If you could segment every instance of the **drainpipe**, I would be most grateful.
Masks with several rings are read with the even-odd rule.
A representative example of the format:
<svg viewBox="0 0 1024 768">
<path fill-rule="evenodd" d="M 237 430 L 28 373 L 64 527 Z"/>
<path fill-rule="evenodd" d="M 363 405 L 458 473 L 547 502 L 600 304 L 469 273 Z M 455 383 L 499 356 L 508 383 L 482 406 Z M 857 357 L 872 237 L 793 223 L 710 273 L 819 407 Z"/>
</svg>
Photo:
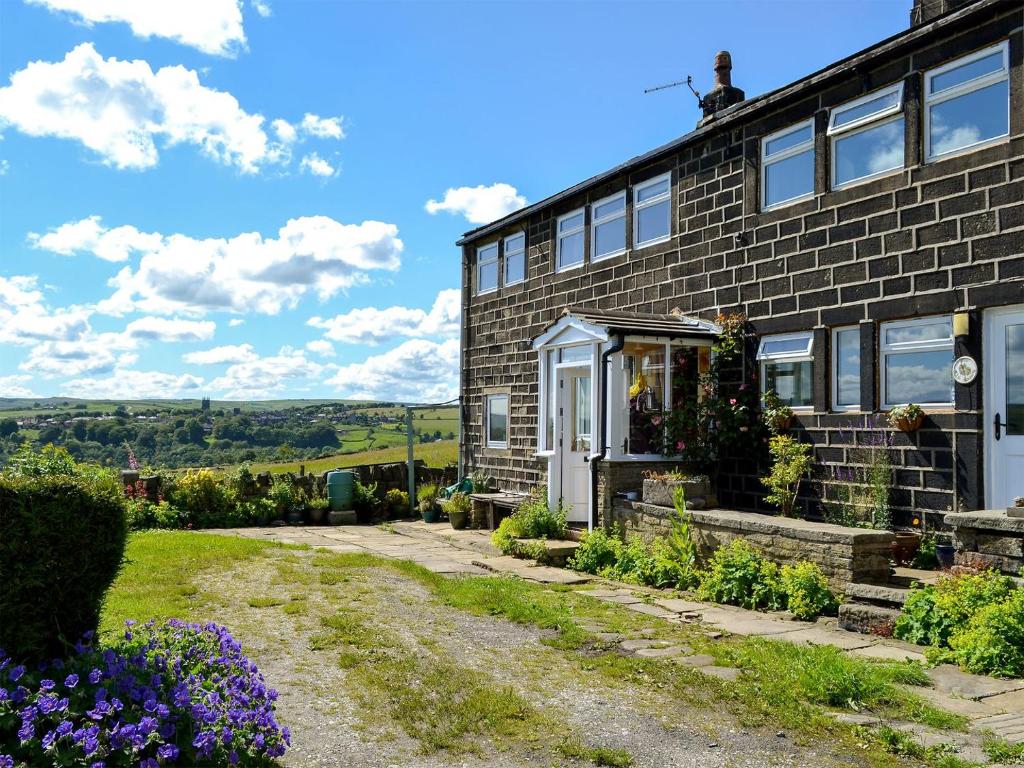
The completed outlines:
<svg viewBox="0 0 1024 768">
<path fill-rule="evenodd" d="M 590 458 L 591 481 L 591 513 L 592 527 L 596 527 L 599 521 L 598 494 L 598 464 L 606 457 L 609 438 L 607 433 L 610 420 L 607 409 L 608 401 L 608 364 L 610 356 L 621 351 L 624 346 L 624 333 L 617 333 L 609 347 L 602 353 L 599 379 L 601 430 L 601 446 L 600 453 Z"/>
</svg>

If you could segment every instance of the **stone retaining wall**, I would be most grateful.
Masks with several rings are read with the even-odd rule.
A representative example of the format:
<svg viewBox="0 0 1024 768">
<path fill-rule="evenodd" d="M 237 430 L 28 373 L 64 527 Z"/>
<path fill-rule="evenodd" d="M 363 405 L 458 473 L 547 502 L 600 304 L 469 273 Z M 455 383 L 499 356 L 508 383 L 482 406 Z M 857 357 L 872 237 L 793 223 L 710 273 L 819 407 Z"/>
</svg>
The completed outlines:
<svg viewBox="0 0 1024 768">
<path fill-rule="evenodd" d="M 816 522 L 722 509 L 691 510 L 691 527 L 702 558 L 709 558 L 715 550 L 735 539 L 742 538 L 761 550 L 769 559 L 780 564 L 808 560 L 820 566 L 834 589 L 841 591 L 851 582 L 883 582 L 888 580 L 894 535 L 890 532 L 851 528 Z M 670 508 L 616 499 L 610 522 L 621 524 L 627 535 L 665 534 L 669 527 Z"/>
<path fill-rule="evenodd" d="M 1024 518 L 1009 517 L 1004 510 L 984 511 L 946 514 L 944 521 L 954 532 L 958 560 L 966 564 L 974 564 L 979 562 L 1016 576 L 1024 565 Z"/>
</svg>

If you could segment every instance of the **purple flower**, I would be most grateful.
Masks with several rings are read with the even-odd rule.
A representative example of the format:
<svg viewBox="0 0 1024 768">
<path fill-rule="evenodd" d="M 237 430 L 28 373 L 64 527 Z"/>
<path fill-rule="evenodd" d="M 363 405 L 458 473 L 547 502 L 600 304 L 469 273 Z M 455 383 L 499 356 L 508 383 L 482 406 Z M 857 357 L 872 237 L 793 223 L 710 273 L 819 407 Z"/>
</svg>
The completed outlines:
<svg viewBox="0 0 1024 768">
<path fill-rule="evenodd" d="M 68 689 L 74 689 L 77 685 L 79 681 L 79 676 L 73 673 L 68 675 L 65 679 L 64 684 Z"/>
<path fill-rule="evenodd" d="M 22 678 L 25 673 L 26 669 L 24 665 L 19 665 L 11 668 L 8 674 L 9 680 L 13 682 L 16 682 Z"/>
<path fill-rule="evenodd" d="M 177 759 L 180 751 L 176 745 L 172 744 L 164 744 L 157 748 L 157 757 L 166 761 L 171 762 Z"/>
<path fill-rule="evenodd" d="M 11 756 L 4 754 L 0 754 L 0 768 L 13 768 L 14 764 L 13 758 Z"/>
<path fill-rule="evenodd" d="M 39 686 L 42 691 L 48 692 L 53 690 L 56 686 L 55 680 L 50 679 L 44 679 L 39 682 Z"/>
</svg>

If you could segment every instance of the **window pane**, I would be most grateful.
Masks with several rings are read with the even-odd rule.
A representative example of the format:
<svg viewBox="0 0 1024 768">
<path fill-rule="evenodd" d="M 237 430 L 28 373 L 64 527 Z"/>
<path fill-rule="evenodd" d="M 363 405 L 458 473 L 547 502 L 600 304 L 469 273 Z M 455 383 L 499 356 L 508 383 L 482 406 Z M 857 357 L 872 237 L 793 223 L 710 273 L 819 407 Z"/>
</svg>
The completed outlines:
<svg viewBox="0 0 1024 768">
<path fill-rule="evenodd" d="M 764 356 L 772 356 L 784 354 L 793 354 L 795 353 L 806 354 L 809 346 L 810 336 L 795 337 L 780 339 L 774 339 L 768 338 L 763 341 L 761 353 Z"/>
<path fill-rule="evenodd" d="M 779 137 L 770 139 L 765 144 L 765 154 L 768 156 L 793 147 L 813 138 L 813 125 L 808 125 L 800 129 Z"/>
<path fill-rule="evenodd" d="M 594 258 L 598 258 L 604 255 L 624 250 L 626 245 L 625 226 L 625 218 L 620 218 L 596 226 L 594 230 Z"/>
<path fill-rule="evenodd" d="M 560 362 L 566 363 L 571 362 L 583 362 L 590 363 L 592 352 L 590 345 L 579 345 L 561 348 L 560 353 Z"/>
<path fill-rule="evenodd" d="M 946 403 L 952 401 L 952 381 L 951 366 L 953 358 L 951 350 L 940 350 L 908 353 L 888 353 L 885 360 L 886 394 L 887 402 L 891 404 L 914 403 Z"/>
<path fill-rule="evenodd" d="M 883 111 L 899 104 L 901 95 L 899 90 L 895 90 L 856 106 L 837 109 L 833 122 L 834 127 L 840 127 L 860 119 Z"/>
<path fill-rule="evenodd" d="M 478 291 L 484 291 L 497 288 L 498 280 L 498 266 L 497 262 L 490 262 L 485 264 L 481 264 L 479 268 L 479 280 Z"/>
<path fill-rule="evenodd" d="M 670 179 L 663 179 L 657 183 L 640 188 L 637 188 L 635 194 L 635 202 L 640 203 L 661 195 L 665 194 L 669 191 Z"/>
<path fill-rule="evenodd" d="M 665 346 L 661 344 L 630 342 L 625 345 L 622 355 L 624 392 L 621 401 L 625 412 L 626 436 L 624 451 L 630 454 L 647 454 L 660 453 L 662 449 L 665 373 Z"/>
<path fill-rule="evenodd" d="M 509 284 L 524 280 L 525 278 L 525 253 L 521 252 L 510 256 L 506 256 L 506 268 L 505 283 Z"/>
<path fill-rule="evenodd" d="M 584 223 L 584 215 L 582 211 L 580 213 L 559 222 L 559 232 L 565 232 L 582 227 Z"/>
<path fill-rule="evenodd" d="M 478 253 L 478 262 L 484 262 L 497 260 L 498 256 L 498 248 L 496 244 L 479 250 Z"/>
<path fill-rule="evenodd" d="M 507 440 L 507 423 L 508 401 L 507 397 L 490 397 L 488 400 L 488 442 L 495 443 L 505 443 Z"/>
<path fill-rule="evenodd" d="M 543 449 L 548 450 L 554 450 L 555 407 L 553 401 L 555 393 L 555 372 L 556 350 L 547 350 L 545 353 L 546 357 L 545 384 L 543 391 L 546 402 L 544 441 Z"/>
<path fill-rule="evenodd" d="M 859 329 L 840 330 L 836 334 L 836 348 L 832 351 L 835 357 L 836 373 L 835 380 L 834 405 L 841 407 L 859 406 L 860 400 L 860 358 Z"/>
<path fill-rule="evenodd" d="M 578 232 L 573 234 L 560 237 L 559 268 L 581 263 L 584 260 L 584 236 L 583 232 Z"/>
<path fill-rule="evenodd" d="M 1006 356 L 1005 388 L 1006 398 L 1006 435 L 1012 436 L 1024 435 L 1024 325 L 1007 325 L 1006 330 L 1006 338 L 1005 342 Z"/>
<path fill-rule="evenodd" d="M 1003 66 L 1003 54 L 1001 50 L 978 60 L 961 65 L 931 78 L 930 83 L 930 93 L 935 94 L 985 75 L 1002 70 Z"/>
<path fill-rule="evenodd" d="M 931 155 L 939 155 L 969 146 L 993 138 L 1008 134 L 1008 82 L 1004 80 L 976 91 L 971 92 L 930 107 L 930 127 Z"/>
<path fill-rule="evenodd" d="M 670 232 L 669 214 L 670 210 L 670 200 L 665 201 L 637 209 L 635 213 L 637 224 L 637 244 L 643 243 L 663 237 L 669 236 Z"/>
<path fill-rule="evenodd" d="M 764 205 L 769 206 L 814 192 L 814 153 L 813 149 L 766 166 L 765 198 Z"/>
<path fill-rule="evenodd" d="M 575 378 L 574 421 L 573 450 L 580 451 L 589 451 L 591 442 L 591 376 L 579 376 Z"/>
<path fill-rule="evenodd" d="M 904 166 L 904 120 L 902 119 L 872 127 L 852 135 L 840 137 L 835 140 L 835 184 L 840 185 L 850 181 Z"/>
<path fill-rule="evenodd" d="M 884 344 L 917 343 L 933 341 L 948 341 L 952 339 L 952 329 L 951 320 L 947 318 L 934 323 L 899 326 L 886 326 Z"/>
<path fill-rule="evenodd" d="M 783 402 L 792 407 L 809 406 L 813 404 L 811 388 L 811 361 L 801 361 L 799 362 L 770 362 L 764 364 L 764 390 L 772 389 Z"/>
<path fill-rule="evenodd" d="M 600 219 L 618 212 L 623 212 L 625 209 L 625 197 L 619 197 L 615 199 L 601 204 L 594 207 L 593 212 L 594 219 Z"/>
<path fill-rule="evenodd" d="M 519 235 L 511 236 L 505 240 L 505 247 L 506 253 L 521 250 L 523 250 L 525 246 L 525 235 L 521 234 Z"/>
</svg>

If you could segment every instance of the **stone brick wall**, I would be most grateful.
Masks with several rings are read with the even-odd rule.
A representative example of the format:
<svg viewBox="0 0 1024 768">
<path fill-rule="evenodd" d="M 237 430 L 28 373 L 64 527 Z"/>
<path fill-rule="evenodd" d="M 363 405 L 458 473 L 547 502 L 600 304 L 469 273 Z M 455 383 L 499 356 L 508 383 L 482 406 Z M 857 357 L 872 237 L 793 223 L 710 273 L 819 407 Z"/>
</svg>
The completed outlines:
<svg viewBox="0 0 1024 768">
<path fill-rule="evenodd" d="M 819 467 L 815 480 L 806 484 L 803 501 L 814 512 L 828 482 L 828 466 L 848 462 L 850 450 L 879 412 L 876 332 L 881 321 L 967 310 L 971 315 L 971 335 L 954 350 L 982 361 L 981 309 L 1024 302 L 1024 83 L 1022 79 L 1022 10 L 1018 3 L 1002 3 L 972 17 L 954 30 L 939 28 L 913 47 L 896 47 L 863 67 L 818 83 L 737 123 L 724 124 L 690 145 L 668 151 L 606 183 L 543 208 L 504 229 L 464 245 L 463 379 L 464 425 L 463 465 L 493 474 L 505 488 L 524 491 L 545 479 L 546 461 L 536 459 L 537 361 L 528 344 L 569 305 L 661 313 L 674 309 L 707 318 L 729 310 L 746 313 L 756 334 L 815 330 L 814 413 L 799 416 L 795 433 L 814 444 Z M 899 470 L 893 496 L 898 522 L 928 512 L 939 522 L 944 511 L 984 507 L 982 373 L 972 385 L 957 386 L 955 409 L 930 414 L 924 428 L 913 435 L 896 434 L 892 455 Z M 1002 143 L 930 164 L 923 163 L 920 93 L 925 69 L 1006 38 L 1010 41 L 1011 138 Z M 560 274 L 553 270 L 555 217 L 627 188 L 627 238 L 632 231 L 630 185 L 667 171 L 672 173 L 674 211 L 671 240 Z M 905 82 L 907 167 L 901 172 L 840 191 L 828 190 L 829 146 L 824 134 L 829 108 L 898 80 Z M 817 121 L 816 193 L 813 199 L 768 212 L 759 212 L 759 137 L 810 117 Z M 862 414 L 829 412 L 829 328 L 860 323 L 862 347 Z M 527 282 L 477 297 L 473 281 L 476 247 L 524 229 L 528 237 Z M 719 502 L 726 507 L 758 508 L 762 494 L 756 456 L 726 458 L 719 469 Z M 492 452 L 483 447 L 482 394 L 495 389 L 510 392 L 510 450 Z M 733 76 L 742 87 L 742 65 Z"/>
<path fill-rule="evenodd" d="M 833 588 L 841 593 L 849 582 L 885 582 L 889 576 L 889 562 L 895 538 L 891 532 L 849 528 L 795 519 L 726 510 L 694 510 L 690 512 L 692 534 L 697 545 L 699 557 L 705 561 L 719 548 L 738 538 L 744 539 L 762 551 L 768 559 L 781 565 L 807 560 L 817 563 L 822 569 Z M 623 527 L 627 535 L 651 536 L 667 533 L 669 508 L 620 500 L 615 501 L 611 519 Z"/>
</svg>

